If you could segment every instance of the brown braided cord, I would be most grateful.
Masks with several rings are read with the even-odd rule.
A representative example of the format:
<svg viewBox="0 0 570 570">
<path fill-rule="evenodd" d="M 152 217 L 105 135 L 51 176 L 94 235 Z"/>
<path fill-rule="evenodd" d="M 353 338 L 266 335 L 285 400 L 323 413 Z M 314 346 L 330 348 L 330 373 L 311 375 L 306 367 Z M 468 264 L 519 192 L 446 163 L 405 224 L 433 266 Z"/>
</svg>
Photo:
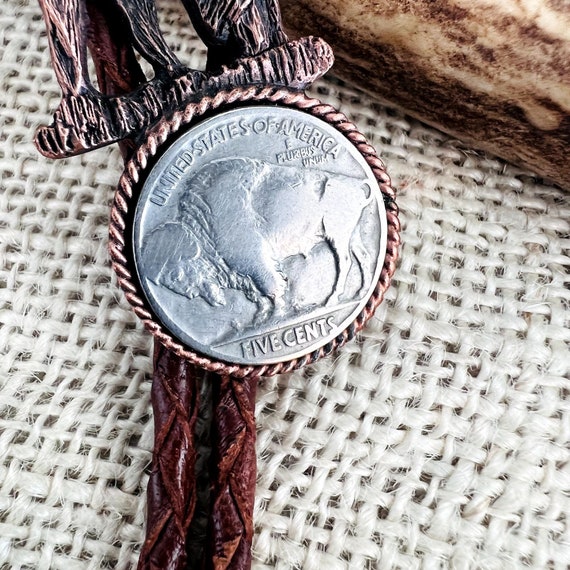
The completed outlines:
<svg viewBox="0 0 570 570">
<path fill-rule="evenodd" d="M 162 120 L 150 131 L 145 141 L 137 150 L 127 164 L 119 184 L 111 214 L 110 227 L 110 253 L 119 282 L 129 302 L 145 326 L 158 340 L 175 353 L 200 367 L 217 373 L 241 378 L 266 376 L 292 371 L 331 353 L 351 339 L 361 330 L 382 300 L 395 270 L 400 240 L 399 233 L 400 227 L 394 191 L 383 163 L 355 125 L 333 107 L 301 93 L 281 88 L 264 86 L 254 86 L 218 92 L 213 97 L 204 97 L 198 102 L 188 104 L 185 108 Z M 178 342 L 156 321 L 137 283 L 127 247 L 128 240 L 125 235 L 128 217 L 134 208 L 133 197 L 137 195 L 149 164 L 162 150 L 164 143 L 207 112 L 248 102 L 262 102 L 287 106 L 302 110 L 327 122 L 350 140 L 363 156 L 375 175 L 384 198 L 387 216 L 387 245 L 384 263 L 378 282 L 368 302 L 351 325 L 326 345 L 305 356 L 279 363 L 267 365 L 251 365 L 231 364 L 213 360 L 192 350 Z"/>
<path fill-rule="evenodd" d="M 147 523 L 146 536 L 139 559 L 138 570 L 181 570 L 186 568 L 187 535 L 196 504 L 196 484 L 194 468 L 196 461 L 196 450 L 194 442 L 194 432 L 199 406 L 199 384 L 196 377 L 202 372 L 156 341 L 155 346 L 152 394 L 155 428 L 153 462 L 147 492 Z"/>
<path fill-rule="evenodd" d="M 152 390 L 152 399 L 155 427 L 155 439 L 152 468 L 147 490 L 147 513 L 146 538 L 140 554 L 138 570 L 181 570 L 186 567 L 187 533 L 196 503 L 196 485 L 194 468 L 196 460 L 196 450 L 194 440 L 194 431 L 199 405 L 199 387 L 196 376 L 201 373 L 189 362 L 182 359 L 159 343 L 155 341 L 154 368 Z M 145 80 L 132 48 L 126 39 L 112 4 L 89 0 L 87 6 L 89 13 L 89 38 L 100 89 L 109 95 L 131 91 Z M 132 141 L 122 141 L 121 148 L 124 157 L 129 156 L 135 147 Z"/>
<path fill-rule="evenodd" d="M 238 379 L 224 375 L 213 387 L 214 408 L 213 425 L 213 468 L 211 494 L 211 509 L 208 536 L 208 549 L 205 564 L 206 570 L 245 570 L 251 567 L 251 547 L 253 535 L 253 510 L 255 494 L 256 470 L 256 460 L 255 441 L 256 437 L 255 414 L 255 401 L 257 378 L 253 377 Z"/>
</svg>

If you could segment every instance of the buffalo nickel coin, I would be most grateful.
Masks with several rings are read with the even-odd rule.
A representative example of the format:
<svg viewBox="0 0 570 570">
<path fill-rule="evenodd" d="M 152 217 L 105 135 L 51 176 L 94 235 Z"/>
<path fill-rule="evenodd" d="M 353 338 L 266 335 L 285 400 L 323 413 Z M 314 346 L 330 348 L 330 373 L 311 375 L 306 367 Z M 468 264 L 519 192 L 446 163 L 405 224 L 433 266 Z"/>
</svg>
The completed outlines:
<svg viewBox="0 0 570 570">
<path fill-rule="evenodd" d="M 379 279 L 386 250 L 387 222 L 382 196 L 370 167 L 348 139 L 328 123 L 300 111 L 284 107 L 254 106 L 227 111 L 201 122 L 182 135 L 163 153 L 146 178 L 137 204 L 133 228 L 134 260 L 140 282 L 148 303 L 164 327 L 189 348 L 215 359 L 238 364 L 271 364 L 303 356 L 328 343 L 349 326 L 365 306 Z"/>
</svg>

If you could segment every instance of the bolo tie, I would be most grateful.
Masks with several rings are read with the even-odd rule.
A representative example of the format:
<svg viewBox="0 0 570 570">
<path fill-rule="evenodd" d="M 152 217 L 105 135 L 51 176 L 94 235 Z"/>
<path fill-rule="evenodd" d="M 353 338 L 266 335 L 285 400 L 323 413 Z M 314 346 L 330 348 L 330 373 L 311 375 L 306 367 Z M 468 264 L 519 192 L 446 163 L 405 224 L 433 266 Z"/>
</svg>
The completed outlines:
<svg viewBox="0 0 570 570">
<path fill-rule="evenodd" d="M 354 124 L 334 108 L 306 95 L 304 90 L 333 66 L 331 46 L 316 36 L 290 41 L 284 33 L 277 0 L 181 0 L 207 50 L 205 70 L 188 69 L 168 46 L 160 30 L 154 0 L 39 0 L 47 26 L 51 59 L 63 94 L 51 125 L 38 128 L 35 145 L 48 158 L 65 158 L 118 142 L 125 162 L 110 214 L 109 251 L 118 282 L 132 308 L 155 339 L 151 398 L 155 425 L 154 449 L 147 495 L 147 526 L 138 569 L 173 569 L 193 568 L 242 570 L 250 568 L 256 470 L 255 439 L 255 391 L 259 378 L 300 368 L 334 352 L 360 331 L 382 300 L 394 272 L 398 254 L 399 224 L 395 195 L 383 163 Z M 211 383 L 213 396 L 209 519 L 206 545 L 200 558 L 194 559 L 189 529 L 196 512 L 195 434 L 201 381 Z M 88 50 L 95 65 L 96 85 L 87 72 Z M 152 66 L 152 78 L 145 75 L 136 54 Z"/>
</svg>

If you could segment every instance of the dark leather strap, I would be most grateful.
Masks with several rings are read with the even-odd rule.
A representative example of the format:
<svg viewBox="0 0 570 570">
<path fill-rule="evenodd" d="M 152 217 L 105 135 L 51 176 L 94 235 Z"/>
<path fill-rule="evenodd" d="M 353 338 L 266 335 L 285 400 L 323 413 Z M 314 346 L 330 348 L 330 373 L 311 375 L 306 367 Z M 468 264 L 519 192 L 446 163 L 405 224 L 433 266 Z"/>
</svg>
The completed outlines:
<svg viewBox="0 0 570 570">
<path fill-rule="evenodd" d="M 209 558 L 206 562 L 206 569 L 211 570 L 247 570 L 251 564 L 251 546 L 253 534 L 253 512 L 256 477 L 256 464 L 255 441 L 256 436 L 255 415 L 255 400 L 257 380 L 250 378 L 240 379 L 224 376 L 215 378 L 214 393 L 213 466 L 211 495 L 212 499 L 209 532 Z"/>
<path fill-rule="evenodd" d="M 154 353 L 154 369 L 151 395 L 154 415 L 155 439 L 151 472 L 147 492 L 147 512 L 146 537 L 141 552 L 138 566 L 139 570 L 183 570 L 187 563 L 187 535 L 196 504 L 196 478 L 195 474 L 196 452 L 194 432 L 199 406 L 199 385 L 196 379 L 204 373 L 156 342 Z M 89 0 L 87 6 L 89 13 L 89 38 L 100 89 L 105 94 L 112 95 L 130 92 L 145 80 L 132 48 L 122 29 L 115 5 L 111 2 L 101 2 Z M 130 140 L 120 144 L 125 161 L 134 147 Z"/>
<path fill-rule="evenodd" d="M 196 451 L 194 431 L 199 409 L 199 379 L 204 373 L 156 342 L 154 354 L 154 367 L 152 393 L 155 429 L 153 461 L 147 492 L 147 524 L 146 537 L 141 553 L 138 566 L 138 570 L 181 570 L 186 568 L 187 537 L 196 504 L 196 477 L 195 473 Z"/>
</svg>

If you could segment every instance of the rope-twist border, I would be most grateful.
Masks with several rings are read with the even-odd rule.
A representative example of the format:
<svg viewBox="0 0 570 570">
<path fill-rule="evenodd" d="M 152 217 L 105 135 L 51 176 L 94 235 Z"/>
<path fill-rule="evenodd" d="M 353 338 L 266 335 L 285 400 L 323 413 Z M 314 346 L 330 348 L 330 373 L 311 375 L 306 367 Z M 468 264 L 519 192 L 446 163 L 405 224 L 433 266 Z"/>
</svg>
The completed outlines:
<svg viewBox="0 0 570 570">
<path fill-rule="evenodd" d="M 351 339 L 360 331 L 382 301 L 395 270 L 400 242 L 400 225 L 394 191 L 383 163 L 354 124 L 332 106 L 299 92 L 271 86 L 253 86 L 223 91 L 189 104 L 184 108 L 161 120 L 148 134 L 143 144 L 139 146 L 126 165 L 117 190 L 111 212 L 109 249 L 113 267 L 118 277 L 119 284 L 138 317 L 142 320 L 145 328 L 170 350 L 200 367 L 220 374 L 243 378 L 247 376 L 266 376 L 292 371 L 331 353 Z M 372 169 L 384 198 L 387 218 L 387 246 L 383 267 L 377 284 L 366 305 L 352 323 L 341 333 L 327 344 L 304 356 L 274 364 L 256 365 L 232 364 L 214 360 L 191 350 L 172 337 L 160 324 L 155 321 L 130 267 L 135 266 L 126 256 L 126 218 L 131 211 L 132 203 L 149 162 L 160 153 L 162 145 L 183 128 L 188 126 L 196 119 L 213 110 L 247 102 L 263 102 L 277 104 L 302 110 L 330 124 L 352 142 Z"/>
</svg>

